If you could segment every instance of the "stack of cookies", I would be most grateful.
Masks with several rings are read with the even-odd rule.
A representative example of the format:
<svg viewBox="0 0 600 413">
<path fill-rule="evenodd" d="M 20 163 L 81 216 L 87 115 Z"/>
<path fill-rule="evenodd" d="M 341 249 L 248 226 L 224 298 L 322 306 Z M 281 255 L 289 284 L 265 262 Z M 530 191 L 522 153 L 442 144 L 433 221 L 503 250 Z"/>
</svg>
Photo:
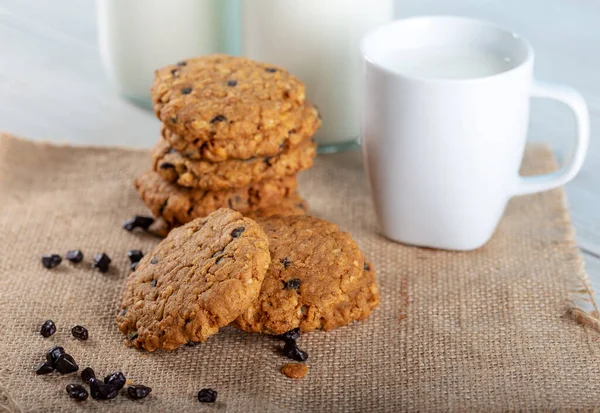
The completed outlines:
<svg viewBox="0 0 600 413">
<path fill-rule="evenodd" d="M 297 173 L 312 166 L 317 149 L 312 137 L 320 125 L 319 113 L 306 98 L 304 84 L 283 69 L 244 58 L 220 55 L 190 59 L 158 70 L 151 92 L 155 113 L 163 123 L 162 138 L 152 151 L 152 169 L 135 179 L 135 185 L 143 200 L 157 218 L 161 218 L 170 228 L 182 225 L 196 218 L 206 216 L 220 207 L 227 207 L 252 217 L 275 215 L 304 215 L 307 207 L 296 191 Z"/>
</svg>

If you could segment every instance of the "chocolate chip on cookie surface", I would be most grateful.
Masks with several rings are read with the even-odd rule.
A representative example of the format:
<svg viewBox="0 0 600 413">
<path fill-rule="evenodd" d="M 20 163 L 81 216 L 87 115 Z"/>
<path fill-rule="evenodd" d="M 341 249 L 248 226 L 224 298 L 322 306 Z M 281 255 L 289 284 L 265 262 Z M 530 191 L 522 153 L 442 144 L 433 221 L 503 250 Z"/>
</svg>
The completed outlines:
<svg viewBox="0 0 600 413">
<path fill-rule="evenodd" d="M 273 71 L 266 70 L 272 67 L 246 58 L 223 55 L 212 55 L 185 60 L 185 65 L 170 65 L 157 71 L 151 91 L 151 95 L 155 112 L 160 120 L 175 133 L 191 139 L 209 140 L 228 139 L 251 139 L 258 134 L 265 138 L 272 136 L 281 136 L 300 122 L 296 110 L 305 103 L 305 87 L 299 80 L 280 67 Z"/>
<path fill-rule="evenodd" d="M 275 156 L 267 157 L 256 157 L 245 160 L 230 160 L 222 162 L 213 162 L 188 159 L 177 151 L 172 151 L 167 141 L 160 141 L 152 150 L 153 168 L 161 177 L 167 181 L 176 183 L 181 186 L 204 189 L 214 191 L 229 189 L 240 188 L 254 182 L 259 182 L 266 179 L 276 179 L 295 174 L 312 166 L 313 160 L 316 155 L 316 144 L 310 140 L 306 140 L 296 147 L 289 148 Z M 169 165 L 168 169 L 163 165 Z"/>
<path fill-rule="evenodd" d="M 350 235 L 342 231 L 334 224 L 308 216 L 273 217 L 258 218 L 257 222 L 263 227 L 269 238 L 271 261 L 259 298 L 235 321 L 235 325 L 245 331 L 279 335 L 298 327 L 304 332 L 319 329 L 329 330 L 366 318 L 379 303 L 379 290 L 372 265 L 366 264 L 363 255 Z"/>
<path fill-rule="evenodd" d="M 228 209 L 221 209 L 202 219 L 197 219 L 175 230 L 140 261 L 135 272 L 131 273 L 125 285 L 122 300 L 122 311 L 117 320 L 118 327 L 128 338 L 128 345 L 152 351 L 159 349 L 171 350 L 190 342 L 203 341 L 239 316 L 258 296 L 270 260 L 267 237 L 261 227 L 251 219 L 245 218 L 239 213 Z"/>
</svg>

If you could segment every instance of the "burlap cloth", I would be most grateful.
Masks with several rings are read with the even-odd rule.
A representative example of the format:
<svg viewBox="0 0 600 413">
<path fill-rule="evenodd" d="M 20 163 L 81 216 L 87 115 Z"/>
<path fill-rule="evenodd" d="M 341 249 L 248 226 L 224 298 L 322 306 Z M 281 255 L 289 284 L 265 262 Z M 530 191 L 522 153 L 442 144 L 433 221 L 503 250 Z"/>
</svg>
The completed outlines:
<svg viewBox="0 0 600 413">
<path fill-rule="evenodd" d="M 287 360 L 277 350 L 280 343 L 266 336 L 248 335 L 229 327 L 200 346 L 150 354 L 126 348 L 114 323 L 122 283 L 128 273 L 127 250 L 137 248 L 147 251 L 159 240 L 148 235 L 122 231 L 121 222 L 135 213 L 147 213 L 131 184 L 132 178 L 149 164 L 147 152 L 115 149 L 56 147 L 0 136 L 0 411 L 184 412 L 211 411 L 252 412 L 315 412 L 346 411 L 567 409 L 600 406 L 600 334 L 567 316 L 574 293 L 589 301 L 582 261 L 575 246 L 562 190 L 512 200 L 496 235 L 489 244 L 475 252 L 455 253 L 404 246 L 386 240 L 378 234 L 369 192 L 358 153 L 318 157 L 315 167 L 301 177 L 301 189 L 316 216 L 333 221 L 352 234 L 376 268 L 381 290 L 381 304 L 367 321 L 333 331 L 305 334 L 300 346 L 310 353 L 308 377 L 293 381 L 279 372 Z M 36 376 L 32 370 L 52 345 L 63 345 L 82 367 L 91 366 L 101 375 L 121 369 L 128 378 L 154 388 L 148 400 L 134 402 L 123 396 L 105 403 L 90 399 L 80 404 L 69 399 L 63 387 L 80 379 L 73 376 Z M 87 256 L 77 267 L 65 262 L 52 272 L 40 265 L 41 254 L 81 248 Z M 547 148 L 529 148 L 524 167 L 527 173 L 549 172 L 556 166 Z M 113 259 L 113 268 L 106 276 L 90 269 L 92 254 L 104 251 Z M 219 390 L 218 404 L 212 406 L 199 405 L 195 393 L 205 386 Z M 70 335 L 70 327 L 78 323 L 88 327 L 91 337 L 88 342 L 76 342 Z M 39 327 L 46 318 L 55 320 L 59 332 L 46 340 L 39 335 Z"/>
</svg>

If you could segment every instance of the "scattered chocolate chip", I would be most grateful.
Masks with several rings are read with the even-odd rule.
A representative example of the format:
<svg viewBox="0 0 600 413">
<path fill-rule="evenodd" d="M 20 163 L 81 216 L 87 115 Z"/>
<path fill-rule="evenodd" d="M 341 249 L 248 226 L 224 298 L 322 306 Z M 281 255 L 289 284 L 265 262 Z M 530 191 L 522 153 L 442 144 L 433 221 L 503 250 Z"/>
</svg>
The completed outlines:
<svg viewBox="0 0 600 413">
<path fill-rule="evenodd" d="M 177 124 L 178 122 L 178 121 L 177 117 L 172 117 L 168 120 L 173 124 Z"/>
<path fill-rule="evenodd" d="M 368 263 L 366 261 L 363 266 L 364 270 L 366 271 L 370 271 L 370 267 Z"/>
<path fill-rule="evenodd" d="M 198 398 L 199 402 L 204 403 L 213 403 L 216 401 L 217 397 L 217 391 L 210 389 L 203 389 L 198 392 Z"/>
<path fill-rule="evenodd" d="M 62 261 L 62 259 L 60 255 L 56 254 L 45 254 L 47 255 L 43 255 L 41 260 L 44 267 L 48 269 L 51 269 L 57 267 Z"/>
<path fill-rule="evenodd" d="M 79 367 L 71 355 L 64 353 L 59 356 L 55 364 L 55 367 L 58 372 L 62 374 L 67 374 L 72 373 L 78 371 Z"/>
<path fill-rule="evenodd" d="M 68 384 L 66 387 L 66 392 L 68 393 L 69 397 L 75 400 L 79 401 L 83 401 L 87 399 L 88 397 L 88 393 L 87 391 L 82 385 L 78 384 Z"/>
<path fill-rule="evenodd" d="M 56 331 L 56 327 L 55 323 L 51 320 L 46 320 L 41 327 L 40 332 L 41 335 L 45 338 L 47 338 L 53 335 Z"/>
<path fill-rule="evenodd" d="M 128 251 L 127 255 L 131 263 L 135 263 L 140 261 L 143 257 L 144 255 L 141 250 L 131 250 L 129 251 Z"/>
<path fill-rule="evenodd" d="M 238 82 L 235 80 L 229 80 L 227 83 L 227 84 L 229 87 L 233 87 L 237 86 Z"/>
<path fill-rule="evenodd" d="M 140 228 L 146 230 L 154 223 L 154 218 L 146 216 L 137 216 L 137 215 L 132 218 L 124 222 L 123 227 L 126 231 L 131 231 L 136 228 Z"/>
<path fill-rule="evenodd" d="M 130 264 L 131 270 L 134 271 L 135 271 L 139 263 L 140 262 L 134 262 Z"/>
<path fill-rule="evenodd" d="M 185 94 L 190 94 L 192 91 L 193 90 L 192 87 L 186 87 L 181 90 L 181 91 L 182 94 L 187 95 Z"/>
<path fill-rule="evenodd" d="M 200 343 L 201 342 L 187 341 L 185 345 L 189 347 L 195 347 L 199 345 Z"/>
<path fill-rule="evenodd" d="M 89 334 L 88 330 L 84 327 L 79 325 L 75 325 L 71 330 L 72 335 L 76 338 L 80 340 L 86 340 L 89 338 Z"/>
<path fill-rule="evenodd" d="M 71 250 L 66 253 L 65 258 L 71 262 L 74 263 L 78 263 L 82 261 L 84 256 L 81 250 Z"/>
<path fill-rule="evenodd" d="M 134 340 L 138 338 L 138 333 L 137 331 L 133 331 L 128 334 L 128 338 L 130 341 Z"/>
<path fill-rule="evenodd" d="M 221 115 L 217 115 L 209 122 L 212 124 L 214 124 L 220 122 L 226 122 L 227 120 L 227 118 L 225 116 Z"/>
<path fill-rule="evenodd" d="M 296 361 L 306 361 L 308 358 L 308 354 L 300 349 L 297 345 L 296 340 L 286 340 L 285 344 L 283 348 L 283 355 L 287 357 Z"/>
<path fill-rule="evenodd" d="M 81 378 L 84 383 L 89 383 L 90 379 L 95 378 L 96 378 L 96 376 L 94 371 L 91 367 L 87 367 L 83 369 L 81 373 Z"/>
<path fill-rule="evenodd" d="M 176 64 L 176 65 L 180 67 L 186 66 L 187 64 L 187 62 L 185 61 L 181 61 Z"/>
<path fill-rule="evenodd" d="M 152 265 L 156 265 L 159 261 L 158 257 L 153 257 L 150 262 Z"/>
<path fill-rule="evenodd" d="M 173 77 L 178 77 L 179 75 L 179 70 L 177 69 L 173 69 L 172 68 L 171 73 Z"/>
<path fill-rule="evenodd" d="M 46 360 L 54 365 L 56 364 L 58 360 L 61 355 L 65 354 L 65 351 L 63 347 L 57 346 L 49 350 L 46 354 Z"/>
<path fill-rule="evenodd" d="M 275 68 L 266 68 L 265 71 L 269 73 L 273 73 L 277 72 L 277 69 Z"/>
<path fill-rule="evenodd" d="M 175 165 L 169 162 L 164 162 L 159 165 L 159 168 L 164 170 L 169 169 L 174 169 L 175 167 Z"/>
<path fill-rule="evenodd" d="M 151 285 L 152 287 L 156 287 L 157 285 L 157 279 L 156 281 L 155 279 L 151 281 Z"/>
<path fill-rule="evenodd" d="M 143 399 L 146 397 L 151 393 L 152 389 L 149 387 L 142 385 L 131 385 L 133 386 L 128 386 L 127 391 L 128 396 L 132 399 L 135 400 Z"/>
<path fill-rule="evenodd" d="M 128 308 L 124 308 L 121 313 L 121 316 L 125 316 L 127 314 Z"/>
<path fill-rule="evenodd" d="M 232 231 L 231 235 L 233 238 L 237 238 L 245 231 L 245 227 L 238 227 Z"/>
<path fill-rule="evenodd" d="M 281 264 L 283 265 L 284 269 L 287 269 L 292 263 L 291 259 L 289 257 L 285 257 L 285 258 L 280 260 Z"/>
<path fill-rule="evenodd" d="M 281 340 L 287 341 L 292 340 L 297 340 L 300 336 L 300 328 L 295 328 L 293 329 L 288 331 L 280 335 L 274 336 L 277 338 Z"/>
<path fill-rule="evenodd" d="M 292 289 L 294 290 L 298 290 L 300 287 L 301 281 L 298 279 L 292 279 L 285 282 L 284 283 L 284 289 L 288 290 Z"/>
<path fill-rule="evenodd" d="M 271 161 L 273 157 L 267 157 L 265 158 L 264 159 L 264 163 L 269 166 L 272 166 Z"/>
<path fill-rule="evenodd" d="M 98 269 L 100 272 L 104 273 L 108 272 L 110 263 L 111 263 L 111 260 L 108 255 L 104 253 L 100 253 L 95 256 L 93 260 L 93 267 Z"/>
<path fill-rule="evenodd" d="M 114 399 L 118 395 L 118 391 L 115 386 L 110 384 L 106 384 L 102 382 L 96 378 L 92 378 L 89 382 L 90 386 L 90 390 L 92 398 L 96 400 L 105 400 Z"/>
<path fill-rule="evenodd" d="M 39 375 L 43 375 L 47 374 L 52 373 L 55 369 L 52 363 L 48 361 L 40 363 L 36 369 L 36 374 Z"/>
<path fill-rule="evenodd" d="M 114 386 L 117 390 L 119 390 L 123 388 L 126 382 L 126 378 L 122 372 L 114 372 L 104 378 L 104 383 L 107 384 Z"/>
</svg>

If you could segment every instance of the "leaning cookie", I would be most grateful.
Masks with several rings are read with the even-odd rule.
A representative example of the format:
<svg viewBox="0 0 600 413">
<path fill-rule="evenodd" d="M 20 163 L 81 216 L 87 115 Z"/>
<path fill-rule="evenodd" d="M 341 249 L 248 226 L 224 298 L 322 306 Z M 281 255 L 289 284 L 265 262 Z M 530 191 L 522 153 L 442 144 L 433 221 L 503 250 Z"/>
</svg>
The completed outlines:
<svg viewBox="0 0 600 413">
<path fill-rule="evenodd" d="M 181 345 L 192 342 L 202 342 L 239 316 L 258 296 L 270 260 L 267 236 L 256 222 L 228 209 L 221 209 L 203 219 L 197 219 L 175 230 L 140 261 L 135 271 L 128 277 L 122 296 L 122 312 L 117 318 L 118 327 L 127 338 L 128 345 L 151 351 L 158 349 L 172 350 Z"/>
<path fill-rule="evenodd" d="M 254 157 L 263 157 L 274 156 L 289 148 L 297 147 L 301 143 L 311 138 L 317 131 L 321 123 L 318 111 L 307 101 L 304 106 L 298 109 L 302 114 L 297 125 L 284 131 L 279 136 L 272 133 L 265 137 L 261 132 L 249 138 L 241 139 L 202 140 L 196 139 L 189 140 L 188 137 L 177 134 L 163 125 L 162 135 L 172 148 L 188 159 L 215 162 L 221 162 L 233 159 L 248 159 Z"/>
<path fill-rule="evenodd" d="M 151 89 L 151 95 L 155 112 L 159 119 L 173 132 L 190 140 L 218 140 L 222 139 L 245 140 L 260 136 L 266 140 L 283 136 L 298 125 L 301 116 L 296 109 L 303 107 L 305 100 L 305 88 L 301 81 L 282 68 L 254 61 L 246 58 L 221 55 L 212 55 L 185 60 L 158 70 Z"/>
<path fill-rule="evenodd" d="M 268 180 L 248 185 L 241 188 L 232 190 L 212 191 L 182 187 L 164 180 L 156 173 L 152 171 L 148 171 L 135 179 L 134 184 L 140 196 L 155 217 L 161 217 L 174 227 L 184 224 L 198 217 L 204 217 L 219 208 L 226 207 L 246 214 L 256 210 L 280 204 L 285 199 L 294 194 L 297 184 L 295 176 L 285 176 L 280 179 Z"/>
<path fill-rule="evenodd" d="M 256 221 L 263 227 L 269 238 L 271 262 L 259 297 L 233 324 L 245 331 L 272 334 L 281 334 L 298 327 L 304 332 L 319 329 L 328 330 L 348 324 L 353 321 L 365 319 L 379 303 L 379 290 L 372 265 L 365 261 L 361 252 L 349 234 L 341 231 L 334 224 L 308 216 L 296 216 L 284 217 L 277 216 L 268 218 L 260 218 Z"/>
<path fill-rule="evenodd" d="M 171 148 L 168 143 L 162 140 L 152 150 L 153 168 L 162 178 L 170 182 L 174 182 L 181 186 L 216 191 L 243 187 L 254 182 L 258 182 L 268 179 L 279 179 L 286 176 L 293 175 L 312 166 L 313 160 L 316 155 L 316 144 L 310 140 L 306 140 L 296 147 L 287 149 L 275 156 L 269 157 L 258 157 L 245 160 L 232 160 L 216 163 L 189 159 Z"/>
</svg>

